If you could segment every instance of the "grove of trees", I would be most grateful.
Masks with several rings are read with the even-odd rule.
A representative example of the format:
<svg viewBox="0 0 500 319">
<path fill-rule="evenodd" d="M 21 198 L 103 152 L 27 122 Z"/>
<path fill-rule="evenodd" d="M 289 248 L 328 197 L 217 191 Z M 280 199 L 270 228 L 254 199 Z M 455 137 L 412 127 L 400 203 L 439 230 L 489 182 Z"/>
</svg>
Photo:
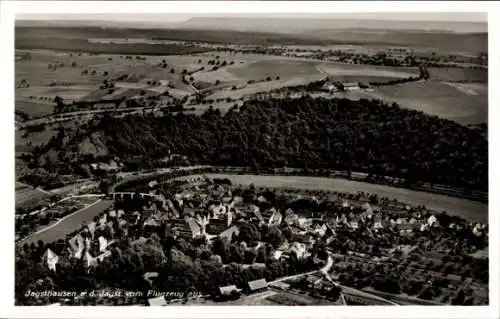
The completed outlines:
<svg viewBox="0 0 500 319">
<path fill-rule="evenodd" d="M 389 105 L 377 100 L 317 99 L 306 97 L 299 99 L 291 99 L 247 102 L 236 112 L 231 110 L 223 116 L 219 110 L 210 109 L 201 116 L 181 114 L 168 114 L 163 117 L 129 116 L 120 121 L 105 116 L 90 129 L 101 133 L 111 154 L 123 158 L 126 153 L 128 158 L 135 157 L 145 162 L 164 157 L 168 152 L 185 155 L 194 163 L 225 166 L 273 167 L 289 167 L 315 169 L 334 169 L 365 172 L 371 174 L 404 178 L 409 182 L 423 181 L 483 190 L 487 190 L 488 178 L 488 143 L 479 130 L 466 127 L 451 121 L 427 115 L 422 112 L 400 108 L 396 103 Z"/>
</svg>

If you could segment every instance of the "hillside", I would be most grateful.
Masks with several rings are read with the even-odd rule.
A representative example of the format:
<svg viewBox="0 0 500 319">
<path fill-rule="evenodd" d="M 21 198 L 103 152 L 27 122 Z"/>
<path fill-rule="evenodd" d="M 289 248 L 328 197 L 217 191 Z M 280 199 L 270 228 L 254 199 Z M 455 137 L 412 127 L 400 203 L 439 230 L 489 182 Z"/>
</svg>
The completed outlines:
<svg viewBox="0 0 500 319">
<path fill-rule="evenodd" d="M 422 181 L 487 190 L 488 178 L 488 143 L 479 129 L 471 129 L 454 122 L 427 115 L 422 112 L 403 109 L 395 104 L 388 105 L 378 101 L 338 99 L 334 100 L 304 98 L 297 100 L 248 101 L 240 110 L 233 109 L 223 116 L 219 111 L 208 111 L 200 116 L 182 114 L 157 117 L 139 115 L 126 117 L 120 121 L 108 116 L 89 124 L 87 128 L 71 132 L 61 130 L 47 146 L 35 149 L 32 158 L 48 171 L 58 169 L 79 172 L 83 163 L 118 158 L 131 169 L 145 169 L 159 166 L 168 154 L 178 154 L 187 156 L 191 163 L 222 166 L 285 167 L 350 170 L 404 178 L 409 181 Z M 80 143 L 89 143 L 88 135 L 92 135 L 94 146 L 80 147 Z M 80 153 L 98 148 L 101 157 L 95 158 L 93 153 Z M 51 158 L 50 163 L 45 162 L 49 153 Z"/>
</svg>

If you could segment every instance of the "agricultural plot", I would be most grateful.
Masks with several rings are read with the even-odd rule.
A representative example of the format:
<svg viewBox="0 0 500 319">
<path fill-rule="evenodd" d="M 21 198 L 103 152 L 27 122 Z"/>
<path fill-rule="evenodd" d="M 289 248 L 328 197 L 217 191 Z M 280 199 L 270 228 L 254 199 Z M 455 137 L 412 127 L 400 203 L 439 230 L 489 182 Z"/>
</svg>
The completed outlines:
<svg viewBox="0 0 500 319">
<path fill-rule="evenodd" d="M 381 82 L 419 76 L 419 72 L 417 68 L 398 68 L 384 67 L 365 65 L 344 64 L 334 63 L 317 64 L 317 69 L 323 73 L 332 77 L 335 81 L 348 82 Z"/>
<path fill-rule="evenodd" d="M 287 80 L 281 80 L 267 81 L 245 85 L 243 88 L 234 90 L 228 88 L 224 90 L 218 91 L 208 97 L 214 99 L 225 99 L 229 97 L 233 99 L 238 99 L 243 97 L 249 95 L 261 92 L 266 92 L 284 87 L 291 86 L 305 85 L 311 82 L 320 80 L 325 77 L 322 75 L 308 75 L 310 76 L 298 77 Z"/>
<path fill-rule="evenodd" d="M 316 75 L 321 73 L 315 68 L 316 62 L 290 59 L 284 59 L 280 60 L 274 59 L 272 60 L 261 60 L 242 67 L 241 66 L 231 67 L 228 68 L 228 72 L 243 80 L 259 80 L 264 79 L 267 77 L 274 79 L 278 76 L 283 79 L 292 79 L 297 77 Z"/>
<path fill-rule="evenodd" d="M 33 206 L 39 203 L 44 199 L 51 197 L 47 192 L 42 191 L 23 184 L 16 183 L 15 194 L 15 205 L 16 209 L 19 208 L 23 208 Z"/>
<path fill-rule="evenodd" d="M 15 100 L 15 109 L 21 112 L 26 114 L 30 117 L 42 116 L 54 113 L 54 103 L 34 102 L 23 100 Z"/>
<path fill-rule="evenodd" d="M 213 71 L 209 70 L 198 72 L 193 75 L 194 79 L 198 82 L 205 83 L 211 83 L 215 86 L 212 89 L 220 88 L 214 85 L 217 82 L 221 83 L 222 87 L 241 86 L 246 84 L 250 81 L 254 82 L 264 83 L 266 87 L 270 84 L 265 81 L 268 77 L 272 83 L 280 83 L 272 88 L 282 87 L 283 84 L 290 85 L 294 85 L 295 81 L 300 84 L 304 84 L 303 78 L 312 79 L 321 79 L 328 75 L 337 81 L 350 82 L 380 82 L 398 79 L 418 76 L 419 73 L 417 68 L 396 68 L 360 65 L 333 63 L 328 63 L 312 60 L 274 56 L 256 55 L 221 55 L 219 60 L 225 60 L 229 59 L 236 62 L 232 65 L 226 66 Z M 279 81 L 294 81 L 292 84 Z"/>
<path fill-rule="evenodd" d="M 428 70 L 431 78 L 435 80 L 454 82 L 488 82 L 488 71 L 481 69 L 455 68 L 429 68 Z"/>
<path fill-rule="evenodd" d="M 84 53 L 57 52 L 46 50 L 22 50 L 17 53 L 30 53 L 31 59 L 17 62 L 15 70 L 17 87 L 15 92 L 16 102 L 16 109 L 26 114 L 30 117 L 38 117 L 53 113 L 55 104 L 53 99 L 57 96 L 68 102 L 79 101 L 95 101 L 103 99 L 117 99 L 123 97 L 127 98 L 141 95 L 143 89 L 146 96 L 160 94 L 171 88 L 178 90 L 175 94 L 181 97 L 193 93 L 193 89 L 183 81 L 182 71 L 191 72 L 200 68 L 198 56 L 143 57 L 138 61 L 135 56 L 113 55 L 96 55 Z M 113 91 L 99 88 L 104 80 L 116 79 L 120 77 L 124 79 L 117 82 Z M 168 64 L 168 69 L 157 66 L 164 61 Z"/>
<path fill-rule="evenodd" d="M 458 84 L 450 85 L 435 81 L 428 81 L 424 82 L 415 82 L 383 87 L 378 88 L 371 96 L 391 102 L 396 102 L 403 107 L 419 110 L 434 115 L 456 121 L 462 124 L 476 124 L 488 122 L 488 101 L 487 86 L 478 84 Z"/>
</svg>

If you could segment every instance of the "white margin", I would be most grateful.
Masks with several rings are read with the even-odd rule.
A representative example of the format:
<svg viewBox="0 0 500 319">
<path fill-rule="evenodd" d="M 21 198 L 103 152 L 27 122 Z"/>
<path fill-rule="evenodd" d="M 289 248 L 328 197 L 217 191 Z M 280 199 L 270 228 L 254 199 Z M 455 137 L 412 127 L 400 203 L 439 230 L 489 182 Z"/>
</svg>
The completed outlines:
<svg viewBox="0 0 500 319">
<path fill-rule="evenodd" d="M 201 1 L 196 2 L 116 1 L 72 1 L 0 1 L 0 30 L 2 45 L 0 51 L 2 94 L 0 125 L 4 153 L 1 158 L 2 176 L 1 180 L 4 218 L 0 224 L 2 264 L 2 284 L 0 290 L 0 316 L 12 318 L 84 318 L 88 317 L 109 318 L 207 318 L 383 318 L 498 318 L 500 313 L 499 304 L 498 275 L 500 267 L 498 262 L 499 216 L 500 198 L 496 181 L 500 181 L 500 171 L 494 167 L 495 162 L 500 156 L 499 134 L 495 134 L 498 127 L 498 105 L 500 101 L 498 85 L 499 63 L 500 53 L 498 43 L 500 37 L 499 32 L 500 6 L 498 2 L 450 1 L 421 2 L 413 1 L 396 1 L 314 2 L 247 2 L 241 1 L 231 2 L 221 1 L 217 2 Z M 481 307 L 443 307 L 421 306 L 382 307 L 371 306 L 327 307 L 200 307 L 196 306 L 186 307 L 153 308 L 133 307 L 13 307 L 14 277 L 14 187 L 14 137 L 13 109 L 14 105 L 14 52 L 13 48 L 14 36 L 14 15 L 21 13 L 71 13 L 169 13 L 173 14 L 190 13 L 292 13 L 300 14 L 311 13 L 344 12 L 489 12 L 489 83 L 493 83 L 489 94 L 489 145 L 490 203 L 489 222 L 490 228 L 490 305 Z"/>
</svg>

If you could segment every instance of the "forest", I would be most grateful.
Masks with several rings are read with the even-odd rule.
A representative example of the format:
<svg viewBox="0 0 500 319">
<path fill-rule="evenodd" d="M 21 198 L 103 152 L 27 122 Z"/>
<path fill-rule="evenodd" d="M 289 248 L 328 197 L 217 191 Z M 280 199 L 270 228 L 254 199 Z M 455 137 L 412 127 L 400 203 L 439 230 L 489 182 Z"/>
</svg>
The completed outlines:
<svg viewBox="0 0 500 319">
<path fill-rule="evenodd" d="M 154 168 L 164 158 L 170 154 L 179 154 L 187 157 L 189 164 L 197 164 L 223 166 L 245 166 L 257 169 L 285 167 L 306 169 L 344 170 L 348 172 L 364 172 L 372 175 L 402 178 L 409 182 L 420 181 L 486 191 L 488 183 L 488 142 L 483 129 L 467 127 L 454 122 L 377 100 L 328 99 L 304 97 L 299 99 L 287 99 L 260 101 L 249 101 L 239 108 L 234 107 L 225 114 L 211 107 L 200 116 L 180 112 L 156 117 L 152 115 L 131 115 L 118 120 L 108 115 L 93 120 L 73 133 L 62 130 L 45 146 L 36 148 L 30 158 L 50 173 L 55 173 L 61 169 L 78 173 L 82 164 L 109 158 L 118 158 L 131 170 Z M 100 157 L 75 151 L 86 136 L 98 134 L 109 154 Z M 41 163 L 42 155 L 55 152 L 60 153 L 46 165 Z"/>
</svg>

